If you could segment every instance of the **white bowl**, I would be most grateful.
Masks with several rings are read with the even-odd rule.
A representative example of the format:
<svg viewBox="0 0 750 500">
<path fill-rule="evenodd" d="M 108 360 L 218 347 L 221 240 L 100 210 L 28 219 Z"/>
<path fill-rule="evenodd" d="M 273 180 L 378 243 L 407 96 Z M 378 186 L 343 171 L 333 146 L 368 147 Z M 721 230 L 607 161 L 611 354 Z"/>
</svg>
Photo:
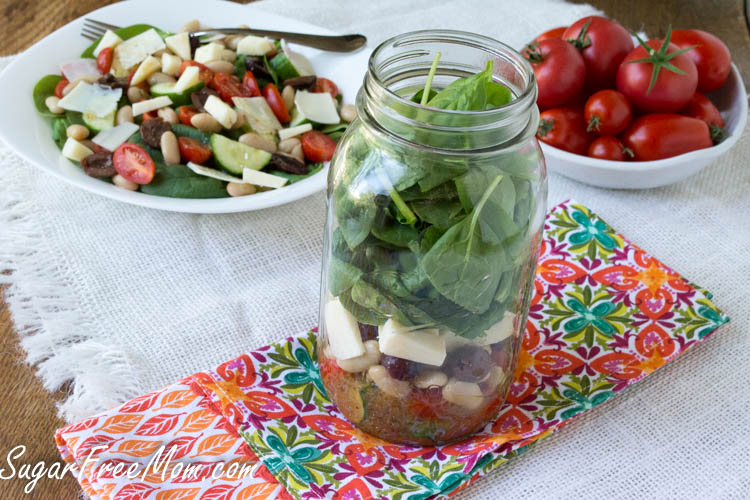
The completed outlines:
<svg viewBox="0 0 750 500">
<path fill-rule="evenodd" d="M 303 181 L 275 190 L 237 198 L 191 199 L 161 197 L 126 190 L 87 175 L 78 167 L 63 157 L 51 138 L 50 121 L 37 113 L 32 100 L 32 90 L 37 81 L 46 74 L 59 74 L 59 63 L 78 56 L 91 42 L 79 36 L 84 21 L 82 17 L 55 31 L 16 57 L 14 61 L 0 73 L 0 109 L 3 113 L 0 123 L 0 137 L 21 157 L 40 168 L 39 175 L 52 175 L 81 189 L 123 202 L 163 210 L 194 213 L 217 213 L 238 212 L 261 209 L 295 201 L 323 189 L 326 184 L 327 168 Z M 120 26 L 142 23 L 150 24 L 168 30 L 176 30 L 186 21 L 195 18 L 210 26 L 230 27 L 245 23 L 258 28 L 307 33 L 332 34 L 329 30 L 263 11 L 256 6 L 211 0 L 131 0 L 110 5 L 89 13 L 83 16 Z M 366 48 L 352 53 L 332 53 L 295 45 L 295 49 L 307 56 L 318 74 L 335 81 L 346 102 L 353 102 L 367 68 L 369 52 Z"/>
<path fill-rule="evenodd" d="M 746 123 L 748 112 L 748 97 L 738 69 L 733 63 L 731 72 L 724 86 L 708 96 L 721 112 L 726 124 L 727 138 L 719 144 L 709 148 L 694 151 L 662 160 L 638 162 L 628 162 L 601 160 L 571 153 L 551 146 L 540 141 L 548 169 L 552 171 L 581 182 L 599 187 L 629 189 L 653 188 L 681 181 L 695 174 L 725 153 L 735 144 L 741 135 Z"/>
</svg>

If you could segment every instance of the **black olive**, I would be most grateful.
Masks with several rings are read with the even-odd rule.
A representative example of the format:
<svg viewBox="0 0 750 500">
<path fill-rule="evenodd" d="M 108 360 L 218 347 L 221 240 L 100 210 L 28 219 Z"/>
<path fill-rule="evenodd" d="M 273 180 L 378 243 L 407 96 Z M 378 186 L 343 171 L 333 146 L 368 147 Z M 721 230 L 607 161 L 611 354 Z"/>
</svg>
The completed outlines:
<svg viewBox="0 0 750 500">
<path fill-rule="evenodd" d="M 160 140 L 163 133 L 172 130 L 170 124 L 160 118 L 155 118 L 143 122 L 140 127 L 140 131 L 144 142 L 150 146 L 156 148 L 161 148 Z"/>
<path fill-rule="evenodd" d="M 251 71 L 253 75 L 256 79 L 261 79 L 269 81 L 274 81 L 271 75 L 268 71 L 265 65 L 263 58 L 255 56 L 248 56 L 245 60 L 245 64 L 246 70 Z"/>
<path fill-rule="evenodd" d="M 486 350 L 479 346 L 471 345 L 466 345 L 457 349 L 450 354 L 447 363 L 447 367 L 450 374 L 458 380 L 462 381 L 475 382 L 481 380 L 488 374 L 492 364 L 492 359 L 490 355 Z"/>
<path fill-rule="evenodd" d="M 288 79 L 284 81 L 282 87 L 286 86 L 290 86 L 296 89 L 308 90 L 313 88 L 316 84 L 317 79 L 315 75 L 310 75 L 304 76 L 295 77 Z"/>
<path fill-rule="evenodd" d="M 378 327 L 374 325 L 369 325 L 358 322 L 358 326 L 361 338 L 363 342 L 370 340 L 377 340 L 378 336 Z"/>
<path fill-rule="evenodd" d="M 271 167 L 288 173 L 302 175 L 309 173 L 309 169 L 304 163 L 293 157 L 283 154 L 273 153 L 269 165 Z"/>
<path fill-rule="evenodd" d="M 201 113 L 205 112 L 205 103 L 209 96 L 212 95 L 219 97 L 216 91 L 207 87 L 203 87 L 198 91 L 192 93 L 190 97 L 193 105 L 197 110 L 197 111 Z"/>
<path fill-rule="evenodd" d="M 128 78 L 115 78 L 112 74 L 108 73 L 101 77 L 97 80 L 97 84 L 109 87 L 113 89 L 119 88 L 125 90 L 127 89 L 129 85 L 127 79 Z"/>
<path fill-rule="evenodd" d="M 91 177 L 100 178 L 105 178 L 114 176 L 117 172 L 114 168 L 111 153 L 94 153 L 85 157 L 81 162 L 81 166 L 84 172 Z"/>
<path fill-rule="evenodd" d="M 418 371 L 418 363 L 406 359 L 388 355 L 383 355 L 381 358 L 381 363 L 387 370 L 391 377 L 400 380 L 409 380 L 414 378 Z"/>
</svg>

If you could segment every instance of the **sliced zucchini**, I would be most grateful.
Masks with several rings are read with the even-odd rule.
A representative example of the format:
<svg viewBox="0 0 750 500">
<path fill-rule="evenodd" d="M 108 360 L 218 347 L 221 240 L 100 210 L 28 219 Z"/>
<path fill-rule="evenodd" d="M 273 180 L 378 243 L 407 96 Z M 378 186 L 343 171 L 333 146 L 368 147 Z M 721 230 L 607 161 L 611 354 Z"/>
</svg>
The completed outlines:
<svg viewBox="0 0 750 500">
<path fill-rule="evenodd" d="M 174 106 L 180 106 L 190 104 L 190 95 L 194 92 L 199 90 L 205 85 L 201 82 L 196 84 L 181 92 L 176 92 L 174 88 L 176 83 L 165 82 L 156 84 L 150 87 L 150 94 L 154 97 L 166 96 L 170 98 Z"/>
<path fill-rule="evenodd" d="M 220 134 L 211 134 L 210 145 L 213 152 L 216 163 L 230 173 L 241 176 L 244 169 L 260 170 L 270 162 L 272 155 L 267 152 L 230 139 Z"/>
<path fill-rule="evenodd" d="M 295 127 L 302 124 L 309 123 L 309 120 L 300 112 L 298 107 L 296 105 L 292 108 L 291 115 L 291 119 L 289 123 L 289 127 Z"/>
<path fill-rule="evenodd" d="M 116 110 L 103 117 L 96 116 L 96 114 L 88 112 L 82 114 L 82 118 L 85 125 L 92 131 L 96 133 L 113 128 L 115 122 Z"/>
</svg>

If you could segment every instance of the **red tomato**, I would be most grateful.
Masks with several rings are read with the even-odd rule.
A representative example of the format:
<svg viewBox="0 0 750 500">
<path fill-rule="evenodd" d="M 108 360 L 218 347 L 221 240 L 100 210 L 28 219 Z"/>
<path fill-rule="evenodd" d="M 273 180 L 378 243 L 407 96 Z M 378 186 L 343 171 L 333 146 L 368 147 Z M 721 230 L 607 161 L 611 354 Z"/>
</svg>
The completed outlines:
<svg viewBox="0 0 750 500">
<path fill-rule="evenodd" d="M 290 116 L 282 98 L 276 86 L 272 83 L 268 83 L 263 89 L 262 94 L 268 103 L 274 113 L 281 123 L 286 123 L 290 121 Z"/>
<path fill-rule="evenodd" d="M 251 71 L 246 71 L 243 77 L 242 84 L 250 95 L 252 97 L 262 96 L 261 95 L 260 89 L 256 79 Z"/>
<path fill-rule="evenodd" d="M 539 127 L 537 133 L 537 137 L 544 142 L 550 145 L 569 152 L 583 155 L 586 153 L 590 138 L 586 130 L 586 123 L 582 112 L 577 110 L 566 108 L 554 108 L 541 113 Z"/>
<path fill-rule="evenodd" d="M 592 95 L 586 102 L 584 109 L 584 114 L 587 125 L 587 130 L 601 136 L 613 136 L 618 134 L 624 130 L 629 124 L 632 118 L 632 112 L 630 104 L 625 96 L 621 93 L 615 90 L 608 89 L 599 91 Z"/>
<path fill-rule="evenodd" d="M 113 47 L 108 47 L 101 50 L 98 55 L 96 59 L 96 63 L 98 68 L 100 72 L 104 74 L 109 73 L 112 64 L 113 56 Z"/>
<path fill-rule="evenodd" d="M 698 74 L 694 63 L 684 51 L 673 44 L 669 43 L 670 33 L 669 30 L 665 40 L 650 40 L 644 43 L 649 49 L 642 46 L 635 48 L 624 60 L 617 73 L 617 89 L 627 96 L 634 107 L 645 112 L 674 112 L 685 106 L 695 93 L 698 80 Z M 677 68 L 678 72 L 673 71 L 670 67 Z"/>
<path fill-rule="evenodd" d="M 56 86 L 54 90 L 54 95 L 60 99 L 64 98 L 63 97 L 63 93 L 62 93 L 65 87 L 69 84 L 68 80 L 63 78 Z"/>
<path fill-rule="evenodd" d="M 336 144 L 328 135 L 316 130 L 312 130 L 303 134 L 301 138 L 301 144 L 305 157 L 312 162 L 323 162 L 328 161 L 332 158 Z"/>
<path fill-rule="evenodd" d="M 711 147 L 713 143 L 711 137 L 708 124 L 699 119 L 675 114 L 664 113 L 666 114 L 651 114 L 645 115 L 635 120 L 622 137 L 624 143 L 633 153 L 636 160 L 645 161 L 657 160 L 675 156 L 695 150 Z"/>
<path fill-rule="evenodd" d="M 584 60 L 586 68 L 586 75 L 585 88 L 590 92 L 605 88 L 613 88 L 619 65 L 628 53 L 633 50 L 634 45 L 629 32 L 621 25 L 615 21 L 597 16 L 589 16 L 578 20 L 567 29 L 562 36 L 564 40 L 572 42 L 575 47 L 579 49 Z"/>
<path fill-rule="evenodd" d="M 180 106 L 178 109 L 178 116 L 181 123 L 188 126 L 192 126 L 191 120 L 193 116 L 198 113 L 197 109 L 193 106 Z"/>
<path fill-rule="evenodd" d="M 330 80 L 326 78 L 321 77 L 317 77 L 314 92 L 321 93 L 326 92 L 330 93 L 333 98 L 336 98 L 339 92 L 338 88 L 335 83 Z"/>
<path fill-rule="evenodd" d="M 154 119 L 158 118 L 158 115 L 156 110 L 152 110 L 154 111 L 149 111 L 142 114 L 142 122 L 145 122 Z"/>
<path fill-rule="evenodd" d="M 723 128 L 725 123 L 719 111 L 716 107 L 707 97 L 697 91 L 684 109 L 680 110 L 680 114 L 700 119 L 711 125 L 721 128 Z"/>
<path fill-rule="evenodd" d="M 583 59 L 576 49 L 570 44 L 561 39 L 552 38 L 528 45 L 523 52 L 524 57 L 531 63 L 535 74 L 538 86 L 537 106 L 542 110 L 562 106 L 578 94 L 583 85 L 585 77 L 585 65 Z"/>
<path fill-rule="evenodd" d="M 147 184 L 152 181 L 155 173 L 155 164 L 146 151 L 141 147 L 132 143 L 125 142 L 116 148 L 113 154 L 113 165 L 118 174 L 130 181 L 139 184 Z"/>
<path fill-rule="evenodd" d="M 181 75 L 188 66 L 195 66 L 199 67 L 199 78 L 205 85 L 209 85 L 213 79 L 213 71 L 204 65 L 193 60 L 185 60 L 180 64 L 179 74 Z"/>
<path fill-rule="evenodd" d="M 705 93 L 714 91 L 723 85 L 731 69 L 731 57 L 728 47 L 717 37 L 704 31 L 693 29 L 686 30 L 676 30 L 672 32 L 671 42 L 682 49 L 690 47 L 694 47 L 685 54 L 695 62 L 698 73 L 698 91 Z"/>
<path fill-rule="evenodd" d="M 592 142 L 588 148 L 588 156 L 590 157 L 615 161 L 625 161 L 633 157 L 633 152 L 624 146 L 621 141 L 614 137 L 599 137 Z"/>
<path fill-rule="evenodd" d="M 248 89 L 240 83 L 240 82 L 235 76 L 225 73 L 214 73 L 210 87 L 217 91 L 221 99 L 228 103 L 233 104 L 232 97 L 252 97 L 252 95 Z"/>
<path fill-rule="evenodd" d="M 202 164 L 209 160 L 212 154 L 211 150 L 208 146 L 197 140 L 187 137 L 182 136 L 178 138 L 178 144 L 181 157 L 186 160 L 198 164 Z"/>
<path fill-rule="evenodd" d="M 567 27 L 558 27 L 544 32 L 538 36 L 535 40 L 536 42 L 540 42 L 543 40 L 554 38 L 562 38 L 564 32 L 566 31 Z"/>
</svg>

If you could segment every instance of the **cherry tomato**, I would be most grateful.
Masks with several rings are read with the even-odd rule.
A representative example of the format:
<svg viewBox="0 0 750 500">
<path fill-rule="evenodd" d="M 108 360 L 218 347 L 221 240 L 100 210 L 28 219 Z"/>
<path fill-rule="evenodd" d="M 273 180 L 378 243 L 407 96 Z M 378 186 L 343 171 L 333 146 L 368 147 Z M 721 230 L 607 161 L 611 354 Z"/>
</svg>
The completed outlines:
<svg viewBox="0 0 750 500">
<path fill-rule="evenodd" d="M 671 42 L 682 49 L 690 47 L 694 47 L 685 54 L 695 62 L 698 73 L 698 91 L 705 93 L 713 91 L 721 87 L 726 80 L 731 68 L 731 56 L 728 48 L 719 38 L 707 32 L 695 29 L 673 30 Z"/>
<path fill-rule="evenodd" d="M 242 84 L 250 95 L 252 97 L 261 96 L 261 92 L 258 84 L 256 79 L 251 71 L 246 71 L 243 77 Z"/>
<path fill-rule="evenodd" d="M 685 108 L 680 111 L 680 114 L 700 119 L 711 125 L 723 128 L 725 124 L 724 120 L 716 106 L 704 95 L 698 92 L 696 92 Z"/>
<path fill-rule="evenodd" d="M 112 64 L 114 47 L 106 47 L 100 51 L 96 59 L 96 63 L 98 68 L 100 72 L 104 74 L 109 73 Z"/>
<path fill-rule="evenodd" d="M 192 126 L 191 120 L 194 115 L 198 114 L 197 109 L 193 106 L 180 106 L 178 109 L 178 116 L 181 123 L 188 126 Z"/>
<path fill-rule="evenodd" d="M 277 88 L 273 83 L 268 83 L 263 89 L 262 94 L 278 119 L 282 123 L 286 123 L 290 121 L 290 116 L 282 98 Z"/>
<path fill-rule="evenodd" d="M 303 152 L 306 158 L 312 162 L 323 162 L 328 161 L 332 158 L 336 144 L 328 135 L 316 130 L 311 130 L 302 135 L 301 141 Z"/>
<path fill-rule="evenodd" d="M 142 114 L 142 123 L 151 120 L 158 118 L 158 115 L 156 110 L 152 110 L 154 111 L 149 111 Z"/>
<path fill-rule="evenodd" d="M 335 99 L 339 92 L 338 88 L 335 83 L 330 80 L 326 78 L 321 77 L 317 77 L 314 92 L 320 93 L 327 92 Z"/>
<path fill-rule="evenodd" d="M 211 150 L 208 146 L 197 140 L 187 137 L 182 136 L 178 138 L 178 144 L 181 157 L 186 160 L 198 164 L 202 164 L 209 160 L 212 154 Z"/>
<path fill-rule="evenodd" d="M 629 32 L 621 25 L 615 21 L 597 16 L 589 16 L 578 20 L 565 31 L 562 37 L 565 41 L 570 41 L 580 51 L 586 65 L 586 80 L 584 85 L 588 92 L 592 93 L 597 90 L 614 87 L 616 75 L 621 62 L 634 46 Z"/>
<path fill-rule="evenodd" d="M 699 119 L 675 114 L 667 113 L 663 114 L 651 114 L 645 115 L 635 120 L 622 137 L 624 144 L 633 152 L 635 160 L 642 161 L 658 160 L 675 156 L 695 150 L 711 147 L 713 143 L 711 137 L 708 124 Z"/>
<path fill-rule="evenodd" d="M 538 88 L 537 105 L 542 110 L 562 106 L 578 94 L 583 85 L 585 77 L 585 65 L 583 59 L 576 49 L 570 44 L 561 39 L 552 38 L 528 45 L 523 52 L 524 57 L 531 63 L 537 80 Z"/>
<path fill-rule="evenodd" d="M 232 97 L 252 97 L 252 95 L 248 89 L 240 83 L 240 82 L 235 76 L 225 73 L 215 73 L 212 80 L 210 87 L 217 91 L 221 99 L 230 104 L 233 104 Z"/>
<path fill-rule="evenodd" d="M 567 27 L 558 27 L 544 32 L 538 36 L 535 40 L 536 42 L 540 42 L 543 40 L 554 38 L 562 38 L 564 32 L 566 31 Z"/>
<path fill-rule="evenodd" d="M 599 137 L 592 142 L 588 148 L 588 156 L 590 157 L 615 161 L 625 161 L 633 157 L 633 152 L 624 146 L 620 140 L 614 137 Z"/>
<path fill-rule="evenodd" d="M 63 91 L 65 87 L 70 83 L 67 79 L 62 79 L 56 86 L 54 90 L 54 95 L 60 99 L 64 98 L 63 97 Z"/>
<path fill-rule="evenodd" d="M 586 153 L 590 138 L 586 130 L 586 125 L 584 117 L 581 111 L 568 108 L 554 108 L 541 113 L 539 127 L 537 133 L 537 137 L 544 142 L 550 145 L 569 152 L 583 155 Z"/>
<path fill-rule="evenodd" d="M 118 174 L 130 181 L 139 184 L 147 184 L 152 181 L 155 173 L 155 164 L 146 151 L 141 147 L 132 143 L 125 142 L 116 148 L 113 154 L 113 165 Z"/>
<path fill-rule="evenodd" d="M 209 85 L 213 79 L 213 71 L 204 65 L 193 60 L 185 60 L 180 64 L 179 74 L 181 75 L 188 66 L 197 66 L 199 69 L 199 78 L 205 85 Z"/>
<path fill-rule="evenodd" d="M 628 126 L 632 118 L 632 112 L 630 104 L 625 96 L 621 93 L 615 90 L 608 89 L 599 91 L 592 95 L 586 102 L 584 109 L 584 114 L 587 125 L 587 130 L 601 136 L 613 136 L 618 134 Z"/>
</svg>

